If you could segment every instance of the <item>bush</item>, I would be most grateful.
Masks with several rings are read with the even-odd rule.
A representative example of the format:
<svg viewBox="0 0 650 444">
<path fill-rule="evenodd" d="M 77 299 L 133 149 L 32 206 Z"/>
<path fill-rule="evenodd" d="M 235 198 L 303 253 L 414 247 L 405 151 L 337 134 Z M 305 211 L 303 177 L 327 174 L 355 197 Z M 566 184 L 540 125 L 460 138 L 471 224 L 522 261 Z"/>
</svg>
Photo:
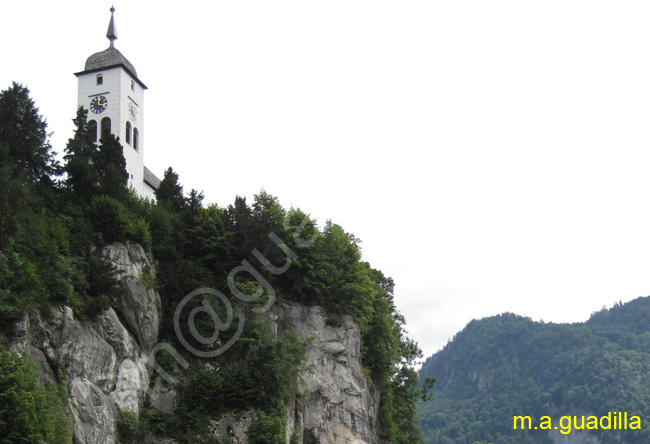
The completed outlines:
<svg viewBox="0 0 650 444">
<path fill-rule="evenodd" d="M 92 319 L 99 315 L 113 303 L 121 294 L 123 290 L 120 281 L 121 272 L 117 270 L 114 264 L 97 249 L 88 257 L 85 267 L 85 272 L 83 276 L 78 277 L 79 281 L 76 284 L 76 289 L 82 296 L 82 301 L 81 312 L 77 314 L 84 315 Z"/>
<path fill-rule="evenodd" d="M 63 444 L 72 442 L 72 433 L 69 421 L 63 413 L 63 401 L 54 386 L 44 387 L 38 384 L 37 372 L 33 364 L 9 352 L 0 352 L 0 443 L 35 443 L 46 442 L 52 444 Z"/>
<path fill-rule="evenodd" d="M 89 211 L 89 215 L 92 226 L 98 232 L 102 234 L 104 241 L 109 242 L 120 241 L 125 240 L 129 230 L 129 220 L 124 205 L 115 199 L 109 196 L 99 196 L 92 199 Z"/>
<path fill-rule="evenodd" d="M 145 434 L 143 429 L 137 416 L 134 412 L 127 410 L 121 410 L 117 425 L 121 440 L 126 443 L 133 443 L 144 438 Z"/>
<path fill-rule="evenodd" d="M 142 218 L 139 218 L 131 224 L 130 235 L 131 239 L 136 242 L 143 246 L 146 250 L 150 250 L 152 243 L 152 239 L 148 223 Z"/>
<path fill-rule="evenodd" d="M 276 411 L 268 413 L 260 412 L 256 418 L 254 418 L 250 425 L 248 430 L 249 444 L 286 444 L 286 437 L 284 423 L 281 412 Z"/>
<path fill-rule="evenodd" d="M 156 280 L 156 275 L 154 270 L 151 265 L 147 264 L 144 268 L 141 275 L 138 277 L 137 281 L 143 285 L 148 289 L 154 289 L 157 287 Z"/>
</svg>

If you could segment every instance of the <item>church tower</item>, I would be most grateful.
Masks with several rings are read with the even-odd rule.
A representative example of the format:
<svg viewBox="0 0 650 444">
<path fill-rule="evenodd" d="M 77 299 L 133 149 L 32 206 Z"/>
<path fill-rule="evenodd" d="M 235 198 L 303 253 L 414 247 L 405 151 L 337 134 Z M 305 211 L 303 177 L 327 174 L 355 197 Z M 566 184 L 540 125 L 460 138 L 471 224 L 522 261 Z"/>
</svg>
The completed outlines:
<svg viewBox="0 0 650 444">
<path fill-rule="evenodd" d="M 160 181 L 144 166 L 144 91 L 148 88 L 138 77 L 135 67 L 122 54 L 115 46 L 117 35 L 113 13 L 115 9 L 111 7 L 111 16 L 106 37 L 110 42 L 108 49 L 91 55 L 86 61 L 84 70 L 75 74 L 78 79 L 78 105 L 88 110 L 88 123 L 90 132 L 98 143 L 103 135 L 111 133 L 118 137 L 122 145 L 129 178 L 129 185 L 142 197 L 154 198 L 154 191 Z"/>
</svg>

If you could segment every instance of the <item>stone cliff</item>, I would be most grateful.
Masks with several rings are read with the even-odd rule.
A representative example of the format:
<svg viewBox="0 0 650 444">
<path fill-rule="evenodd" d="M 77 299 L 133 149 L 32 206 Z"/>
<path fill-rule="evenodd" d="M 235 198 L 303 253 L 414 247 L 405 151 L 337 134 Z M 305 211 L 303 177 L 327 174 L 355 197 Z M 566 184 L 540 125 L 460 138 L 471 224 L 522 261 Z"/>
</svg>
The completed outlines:
<svg viewBox="0 0 650 444">
<path fill-rule="evenodd" d="M 18 336 L 13 348 L 22 354 L 28 354 L 38 363 L 43 379 L 54 381 L 56 372 L 67 377 L 69 393 L 69 405 L 73 420 L 74 437 L 77 444 L 116 444 L 116 429 L 119 411 L 125 409 L 137 413 L 143 401 L 145 390 L 149 386 L 150 374 L 148 369 L 150 350 L 157 343 L 160 312 L 160 297 L 156 291 L 146 288 L 141 279 L 145 269 L 152 265 L 140 245 L 129 243 L 118 243 L 105 248 L 105 252 L 124 275 L 122 297 L 93 321 L 83 321 L 75 317 L 71 308 L 65 306 L 44 314 L 33 312 L 29 313 L 19 327 Z"/>
<path fill-rule="evenodd" d="M 93 321 L 76 319 L 71 308 L 63 306 L 48 313 L 29 313 L 19 327 L 19 334 L 12 347 L 19 353 L 30 355 L 40 368 L 43 380 L 53 381 L 65 374 L 68 383 L 70 412 L 72 416 L 76 444 L 118 444 L 117 425 L 120 410 L 127 410 L 138 413 L 151 384 L 151 406 L 168 411 L 173 411 L 176 392 L 151 373 L 151 352 L 158 340 L 158 330 L 161 314 L 160 297 L 156 291 L 145 286 L 143 275 L 153 268 L 152 261 L 138 244 L 117 243 L 104 248 L 105 252 L 123 273 L 123 294 L 113 305 Z M 379 393 L 372 388 L 362 370 L 360 359 L 361 336 L 358 325 L 348 316 L 338 327 L 327 325 L 325 312 L 319 307 L 309 307 L 277 301 L 267 314 L 271 327 L 276 335 L 288 330 L 295 331 L 302 340 L 309 340 L 308 359 L 312 369 L 299 377 L 300 397 L 293 400 L 286 413 L 287 444 L 319 443 L 377 444 Z M 211 430 L 220 439 L 228 436 L 234 443 L 247 444 L 246 430 L 256 412 L 250 410 L 224 415 L 211 421 Z M 151 438 L 151 443 L 175 443 L 171 439 Z"/>
</svg>

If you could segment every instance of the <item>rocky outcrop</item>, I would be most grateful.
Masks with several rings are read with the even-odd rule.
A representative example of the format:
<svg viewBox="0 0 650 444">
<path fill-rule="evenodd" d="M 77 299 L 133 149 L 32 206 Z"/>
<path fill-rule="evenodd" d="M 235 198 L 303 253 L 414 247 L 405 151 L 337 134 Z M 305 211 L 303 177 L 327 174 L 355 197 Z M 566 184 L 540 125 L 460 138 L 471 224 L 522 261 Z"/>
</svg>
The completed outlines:
<svg viewBox="0 0 650 444">
<path fill-rule="evenodd" d="M 81 320 L 75 317 L 71 308 L 65 306 L 44 314 L 30 312 L 19 326 L 19 333 L 12 348 L 22 354 L 29 354 L 39 365 L 43 379 L 53 381 L 57 373 L 67 376 L 69 390 L 70 408 L 73 419 L 75 444 L 112 444 L 116 442 L 116 428 L 120 409 L 138 412 L 149 384 L 148 362 L 150 350 L 157 343 L 160 314 L 160 297 L 154 290 L 144 287 L 142 275 L 153 269 L 151 263 L 140 246 L 132 243 L 117 243 L 105 248 L 104 252 L 123 273 L 122 283 L 124 290 L 118 301 L 94 320 Z"/>
<path fill-rule="evenodd" d="M 361 334 L 358 325 L 349 317 L 345 317 L 341 326 L 327 325 L 325 310 L 316 306 L 309 307 L 293 303 L 276 302 L 269 313 L 272 330 L 276 336 L 287 330 L 296 332 L 300 339 L 309 342 L 307 359 L 311 369 L 300 376 L 299 384 L 300 398 L 295 400 L 288 406 L 286 422 L 287 443 L 352 444 L 378 444 L 378 421 L 379 393 L 371 388 L 362 370 L 360 359 Z M 212 422 L 214 433 L 221 438 L 228 436 L 237 444 L 249 444 L 245 432 L 254 415 L 250 411 L 239 415 L 226 415 Z"/>
<path fill-rule="evenodd" d="M 273 321 L 272 325 L 278 334 L 289 329 L 296 332 L 301 339 L 311 341 L 307 354 L 308 360 L 313 366 L 311 371 L 301 375 L 300 389 L 303 400 L 296 400 L 293 407 L 293 425 L 290 417 L 288 422 L 287 432 L 290 437 L 294 428 L 302 428 L 299 434 L 312 434 L 320 444 L 378 444 L 378 420 L 379 394 L 370 387 L 362 370 L 360 359 L 361 336 L 359 326 L 349 317 L 345 317 L 342 325 L 338 327 L 327 325 L 326 316 L 322 308 L 314 306 L 308 307 L 297 304 L 281 303 L 272 309 Z"/>
<path fill-rule="evenodd" d="M 123 295 L 93 321 L 77 319 L 70 307 L 57 308 L 46 314 L 29 313 L 20 326 L 20 334 L 13 348 L 22 354 L 29 354 L 40 368 L 42 380 L 55 381 L 58 374 L 67 376 L 75 444 L 116 444 L 119 411 L 128 410 L 138 414 L 147 391 L 151 406 L 171 415 L 176 407 L 178 396 L 174 388 L 155 377 L 150 389 L 150 354 L 157 342 L 161 311 L 159 294 L 143 285 L 151 279 L 152 263 L 138 244 L 116 243 L 105 248 L 104 252 L 123 273 Z M 299 385 L 300 396 L 289 403 L 286 419 L 287 443 L 298 444 L 377 444 L 379 394 L 366 379 L 360 363 L 361 336 L 358 325 L 349 317 L 344 317 L 341 326 L 328 326 L 323 308 L 277 301 L 267 314 L 272 330 L 276 336 L 290 330 L 309 343 L 307 356 L 311 369 L 300 376 Z M 235 443 L 248 444 L 247 430 L 256 413 L 253 409 L 242 412 L 232 412 L 212 420 L 209 425 L 212 433 L 220 439 L 228 437 Z M 175 443 L 168 438 L 148 437 L 146 443 Z"/>
</svg>

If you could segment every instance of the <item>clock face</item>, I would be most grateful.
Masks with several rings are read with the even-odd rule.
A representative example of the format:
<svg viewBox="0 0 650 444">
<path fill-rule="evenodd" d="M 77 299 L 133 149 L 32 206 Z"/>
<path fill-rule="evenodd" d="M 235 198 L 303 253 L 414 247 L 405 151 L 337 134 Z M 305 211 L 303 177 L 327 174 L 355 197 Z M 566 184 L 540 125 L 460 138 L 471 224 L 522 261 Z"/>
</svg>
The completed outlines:
<svg viewBox="0 0 650 444">
<path fill-rule="evenodd" d="M 107 100 L 105 96 L 97 96 L 92 99 L 92 100 L 90 104 L 90 110 L 95 114 L 99 114 L 106 110 L 108 104 Z"/>
<path fill-rule="evenodd" d="M 137 107 L 138 106 L 133 103 L 129 103 L 129 112 L 134 121 L 135 120 L 137 119 L 138 110 Z"/>
</svg>

